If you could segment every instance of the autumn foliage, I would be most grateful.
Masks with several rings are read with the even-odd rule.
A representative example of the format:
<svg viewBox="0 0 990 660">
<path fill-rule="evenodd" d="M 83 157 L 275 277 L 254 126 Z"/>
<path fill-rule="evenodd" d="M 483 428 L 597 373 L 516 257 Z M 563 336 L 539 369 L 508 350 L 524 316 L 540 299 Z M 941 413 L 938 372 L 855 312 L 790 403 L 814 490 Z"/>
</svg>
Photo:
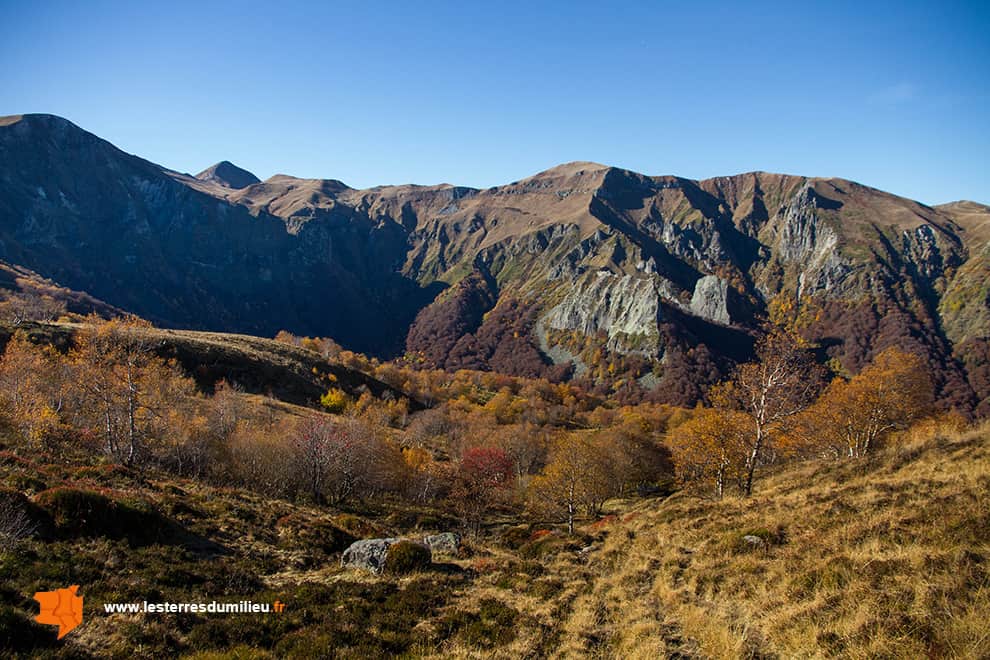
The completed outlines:
<svg viewBox="0 0 990 660">
<path fill-rule="evenodd" d="M 679 478 L 686 482 L 698 481 L 711 484 L 717 497 L 722 497 L 729 485 L 736 484 L 744 495 L 751 494 L 757 469 L 793 458 L 861 458 L 873 452 L 887 438 L 933 412 L 934 391 L 926 365 L 920 356 L 893 347 L 882 352 L 854 378 L 835 377 L 821 392 L 821 371 L 799 339 L 777 330 L 759 342 L 757 360 L 740 366 L 731 379 L 717 385 L 710 393 L 714 408 L 696 408 L 690 420 L 671 431 L 670 439 Z"/>
<path fill-rule="evenodd" d="M 0 402 L 5 423 L 30 447 L 56 456 L 82 452 L 102 454 L 105 460 L 141 469 L 153 467 L 211 482 L 245 487 L 269 496 L 303 500 L 326 506 L 352 506 L 393 499 L 442 509 L 455 515 L 467 529 L 478 532 L 498 517 L 524 515 L 574 531 L 579 521 L 600 516 L 608 499 L 663 492 L 675 473 L 681 483 L 699 483 L 719 497 L 733 490 L 749 495 L 760 472 L 789 459 L 864 458 L 899 431 L 931 413 L 933 397 L 927 366 L 920 357 L 894 348 L 882 352 L 854 378 L 834 377 L 827 387 L 809 345 L 790 332 L 772 328 L 757 344 L 756 359 L 740 365 L 706 394 L 710 405 L 692 410 L 648 403 L 621 405 L 611 394 L 590 392 L 574 384 L 466 370 L 451 372 L 410 367 L 404 362 L 384 362 L 345 350 L 330 341 L 280 334 L 279 341 L 318 351 L 333 363 L 365 372 L 428 406 L 414 411 L 407 399 L 350 390 L 336 382 L 310 408 L 288 407 L 271 398 L 245 392 L 235 383 L 220 381 L 206 394 L 160 351 L 152 326 L 134 317 L 104 321 L 93 318 L 77 329 L 69 346 L 38 345 L 22 331 L 14 333 L 0 362 Z M 618 372 L 636 367 L 614 362 Z"/>
<path fill-rule="evenodd" d="M 747 474 L 747 463 L 751 448 L 750 432 L 752 421 L 748 414 L 739 411 L 699 408 L 691 419 L 677 429 L 677 440 L 674 444 L 674 458 L 678 475 L 682 480 L 707 482 L 713 484 L 716 497 L 722 498 L 728 483 L 743 484 Z"/>
<path fill-rule="evenodd" d="M 465 521 L 476 532 L 479 528 L 484 514 L 492 507 L 504 502 L 515 475 L 514 461 L 503 449 L 486 446 L 477 446 L 466 449 L 462 454 L 451 491 L 451 497 Z"/>
<path fill-rule="evenodd" d="M 829 385 L 820 399 L 803 416 L 796 431 L 804 450 L 834 457 L 863 457 L 876 450 L 879 444 L 894 431 L 902 430 L 915 421 L 932 413 L 934 400 L 933 387 L 925 363 L 918 355 L 905 352 L 897 348 L 889 348 L 877 356 L 874 361 L 849 381 L 838 377 Z"/>
</svg>

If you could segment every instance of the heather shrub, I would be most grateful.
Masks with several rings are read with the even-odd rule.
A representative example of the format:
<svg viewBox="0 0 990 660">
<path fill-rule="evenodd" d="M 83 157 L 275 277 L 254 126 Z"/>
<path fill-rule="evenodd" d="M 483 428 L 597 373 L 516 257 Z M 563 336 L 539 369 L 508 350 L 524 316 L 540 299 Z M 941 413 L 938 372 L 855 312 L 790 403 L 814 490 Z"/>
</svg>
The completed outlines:
<svg viewBox="0 0 990 660">
<path fill-rule="evenodd" d="M 519 615 L 518 611 L 494 598 L 486 598 L 481 601 L 478 612 L 456 611 L 449 613 L 441 622 L 441 628 L 450 636 L 456 636 L 464 643 L 475 647 L 486 648 L 501 647 L 511 642 L 516 636 L 515 624 Z"/>
<path fill-rule="evenodd" d="M 405 574 L 428 568 L 431 564 L 432 558 L 431 551 L 426 547 L 418 543 L 407 541 L 401 541 L 389 547 L 386 557 L 384 567 L 386 572 L 394 574 Z"/>
<path fill-rule="evenodd" d="M 149 504 L 137 500 L 126 502 L 111 498 L 98 492 L 67 487 L 55 487 L 36 495 L 35 502 L 51 516 L 58 535 L 65 538 L 84 536 L 103 536 L 111 538 L 125 538 L 134 543 L 149 543 L 162 538 L 168 528 L 168 522 Z"/>
</svg>

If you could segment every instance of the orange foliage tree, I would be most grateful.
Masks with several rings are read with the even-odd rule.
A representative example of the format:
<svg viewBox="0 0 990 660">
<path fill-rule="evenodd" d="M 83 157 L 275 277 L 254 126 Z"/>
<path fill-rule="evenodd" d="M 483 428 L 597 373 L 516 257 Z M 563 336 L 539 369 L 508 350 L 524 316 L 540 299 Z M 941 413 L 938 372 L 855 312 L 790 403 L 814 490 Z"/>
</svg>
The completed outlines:
<svg viewBox="0 0 990 660">
<path fill-rule="evenodd" d="M 65 403 L 67 385 L 70 379 L 61 356 L 52 346 L 35 346 L 23 332 L 17 332 L 9 341 L 0 363 L 0 399 L 13 426 L 19 430 L 29 442 L 45 444 L 54 436 L 61 425 L 61 416 Z"/>
<path fill-rule="evenodd" d="M 812 402 L 820 389 L 821 371 L 800 339 L 790 333 L 773 328 L 757 344 L 755 361 L 740 365 L 735 371 L 732 379 L 714 387 L 709 396 L 717 408 L 743 411 L 751 418 L 743 490 L 746 495 L 751 494 L 755 469 L 763 462 L 773 459 L 773 435 L 787 419 L 807 408 Z"/>
<path fill-rule="evenodd" d="M 162 439 L 182 416 L 181 405 L 195 395 L 195 387 L 190 378 L 184 377 L 175 365 L 156 356 L 153 345 L 145 331 L 151 324 L 133 317 L 93 324 L 77 335 L 75 345 L 68 355 L 74 376 L 72 385 L 80 402 L 75 411 L 82 426 L 97 430 L 102 437 L 106 454 L 128 466 L 151 458 L 153 441 Z"/>
<path fill-rule="evenodd" d="M 681 481 L 712 481 L 716 497 L 721 499 L 728 483 L 734 480 L 744 483 L 750 451 L 752 420 L 746 413 L 732 410 L 721 410 L 699 407 L 691 419 L 678 427 L 672 433 L 671 445 L 678 476 Z"/>
<path fill-rule="evenodd" d="M 552 447 L 547 465 L 541 474 L 531 480 L 528 491 L 531 507 L 537 513 L 567 523 L 568 533 L 573 534 L 575 521 L 582 509 L 591 514 L 598 513 L 607 498 L 614 494 L 614 475 L 611 471 L 609 456 L 600 443 L 586 434 L 570 433 L 558 437 Z"/>
<path fill-rule="evenodd" d="M 892 347 L 880 353 L 871 364 L 850 380 L 835 379 L 816 403 L 802 418 L 800 429 L 805 442 L 814 450 L 837 457 L 862 457 L 874 450 L 882 439 L 894 431 L 902 429 L 931 412 L 934 400 L 933 386 L 924 360 L 920 356 Z"/>
</svg>

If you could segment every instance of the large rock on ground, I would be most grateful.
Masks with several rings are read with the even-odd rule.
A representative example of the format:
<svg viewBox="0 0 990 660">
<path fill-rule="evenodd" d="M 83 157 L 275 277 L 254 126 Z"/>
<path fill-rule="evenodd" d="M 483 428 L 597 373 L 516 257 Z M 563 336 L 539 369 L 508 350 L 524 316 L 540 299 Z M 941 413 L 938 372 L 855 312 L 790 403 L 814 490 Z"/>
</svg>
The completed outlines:
<svg viewBox="0 0 990 660">
<path fill-rule="evenodd" d="M 422 546 L 428 550 L 430 554 L 437 552 L 456 554 L 460 541 L 459 535 L 452 533 L 444 533 L 426 537 L 421 540 L 397 537 L 359 540 L 351 544 L 343 553 L 341 559 L 341 566 L 347 568 L 359 568 L 381 574 L 385 569 L 390 547 L 400 542 L 407 542 Z"/>
<path fill-rule="evenodd" d="M 399 538 L 384 538 L 380 539 L 367 539 L 356 541 L 345 550 L 341 558 L 342 567 L 359 568 L 379 573 L 384 570 L 385 560 L 390 546 L 403 540 Z"/>
</svg>

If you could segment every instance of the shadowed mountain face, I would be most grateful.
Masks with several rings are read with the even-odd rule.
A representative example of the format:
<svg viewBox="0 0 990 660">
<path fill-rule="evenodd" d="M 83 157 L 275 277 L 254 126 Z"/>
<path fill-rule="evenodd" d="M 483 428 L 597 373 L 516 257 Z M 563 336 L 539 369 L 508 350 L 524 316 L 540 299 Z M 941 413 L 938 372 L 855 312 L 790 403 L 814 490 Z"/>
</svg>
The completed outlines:
<svg viewBox="0 0 990 660">
<path fill-rule="evenodd" d="M 328 213 L 318 222 L 287 232 L 287 221 L 269 212 L 227 202 L 207 191 L 232 189 L 172 172 L 122 151 L 62 119 L 42 114 L 0 120 L 0 259 L 27 267 L 72 289 L 79 290 L 165 325 L 271 335 L 283 328 L 338 336 L 360 350 L 396 350 L 402 343 L 401 329 L 432 296 L 394 270 L 405 257 L 405 232 L 399 227 L 378 229 L 343 212 Z"/>
<path fill-rule="evenodd" d="M 355 190 L 336 180 L 308 180 L 279 175 L 262 182 L 225 161 L 192 178 L 129 155 L 60 118 L 36 115 L 0 119 L 0 258 L 166 325 L 270 334 L 280 329 L 333 337 L 348 347 L 385 356 L 411 351 L 428 364 L 560 377 L 569 372 L 594 380 L 597 366 L 588 360 L 588 345 L 601 347 L 640 375 L 638 388 L 656 388 L 659 398 L 687 404 L 736 360 L 746 358 L 758 320 L 769 313 L 787 320 L 821 345 L 821 356 L 837 368 L 855 373 L 875 354 L 892 343 L 921 351 L 937 366 L 942 400 L 965 406 L 990 405 L 988 263 L 990 209 L 967 201 L 933 208 L 849 181 L 754 173 L 699 181 L 670 177 L 652 177 L 592 163 L 570 163 L 504 186 L 483 190 L 451 186 L 395 186 Z"/>
</svg>

